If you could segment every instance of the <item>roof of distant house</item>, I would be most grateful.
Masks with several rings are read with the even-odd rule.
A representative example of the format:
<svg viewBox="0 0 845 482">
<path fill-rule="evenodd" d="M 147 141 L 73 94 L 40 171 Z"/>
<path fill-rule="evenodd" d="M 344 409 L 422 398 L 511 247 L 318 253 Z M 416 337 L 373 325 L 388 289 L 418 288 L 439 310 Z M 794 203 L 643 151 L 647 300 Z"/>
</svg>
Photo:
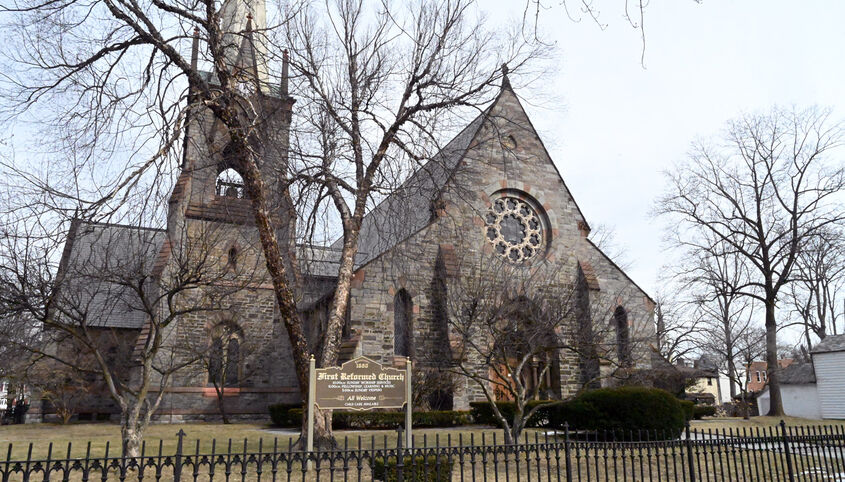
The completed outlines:
<svg viewBox="0 0 845 482">
<path fill-rule="evenodd" d="M 811 351 L 812 354 L 845 351 L 845 334 L 841 335 L 828 335 L 815 346 Z"/>
<path fill-rule="evenodd" d="M 780 383 L 785 384 L 812 384 L 816 382 L 813 364 L 811 363 L 794 363 L 780 371 Z"/>
</svg>

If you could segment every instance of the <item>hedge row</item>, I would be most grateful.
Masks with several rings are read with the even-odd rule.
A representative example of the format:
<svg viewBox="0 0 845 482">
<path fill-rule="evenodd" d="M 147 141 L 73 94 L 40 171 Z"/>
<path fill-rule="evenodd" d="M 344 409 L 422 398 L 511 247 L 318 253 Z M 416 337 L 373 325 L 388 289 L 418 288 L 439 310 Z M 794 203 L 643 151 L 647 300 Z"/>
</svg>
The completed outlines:
<svg viewBox="0 0 845 482">
<path fill-rule="evenodd" d="M 641 387 L 620 387 L 599 389 L 585 392 L 572 400 L 539 408 L 532 416 L 526 425 L 530 427 L 538 427 L 558 429 L 562 430 L 566 424 L 572 430 L 635 432 L 639 430 L 649 430 L 666 431 L 673 434 L 681 432 L 686 421 L 692 419 L 694 414 L 692 402 L 682 401 L 664 390 Z M 485 402 L 470 403 L 473 422 L 479 424 L 500 425 L 490 404 Z M 496 404 L 503 416 L 510 422 L 516 409 L 516 404 L 512 402 L 497 402 Z M 538 404 L 548 404 L 548 401 L 532 401 L 527 404 L 526 412 Z"/>
<path fill-rule="evenodd" d="M 414 457 L 408 456 L 403 457 L 403 480 L 409 482 L 432 482 L 452 480 L 452 462 L 446 455 L 415 455 Z M 393 456 L 386 459 L 382 457 L 377 457 L 373 459 L 372 475 L 375 480 L 381 480 L 387 482 L 394 482 L 398 481 L 397 457 Z"/>
<path fill-rule="evenodd" d="M 473 423 L 477 424 L 498 426 L 499 422 L 494 413 L 492 405 L 488 402 L 472 402 L 470 405 L 470 412 Z M 550 427 L 550 412 L 555 409 L 553 405 L 549 407 L 540 407 L 533 415 L 526 425 L 529 427 Z M 515 402 L 496 402 L 496 405 L 500 412 L 510 424 L 512 420 L 517 407 Z M 547 401 L 528 401 L 525 411 L 527 411 L 538 405 L 550 403 Z"/>
<path fill-rule="evenodd" d="M 399 426 L 404 426 L 405 412 L 350 412 L 336 411 L 333 415 L 333 421 L 332 425 L 334 429 L 393 429 Z M 466 425 L 472 423 L 469 412 L 463 411 L 421 411 L 412 413 L 413 426 L 423 428 L 446 427 L 452 427 Z"/>
<path fill-rule="evenodd" d="M 681 401 L 664 390 L 641 387 L 620 387 L 599 389 L 585 392 L 570 401 L 550 404 L 546 401 L 533 401 L 528 403 L 527 411 L 539 404 L 548 405 L 538 409 L 526 425 L 530 427 L 542 427 L 562 430 L 566 425 L 571 430 L 608 432 L 614 434 L 632 434 L 644 429 L 678 436 L 687 421 L 695 417 L 711 415 L 707 408 L 694 407 L 692 402 Z M 413 412 L 414 427 L 448 427 L 464 425 L 471 423 L 498 426 L 498 421 L 489 402 L 471 403 L 471 412 L 448 411 Z M 335 411 L 333 417 L 333 429 L 392 429 L 404 424 L 404 412 L 353 412 Z M 298 427 L 302 419 L 302 409 L 300 405 L 277 404 L 270 407 L 271 417 L 275 426 Z M 510 423 L 516 408 L 515 402 L 497 402 L 497 407 Z"/>
<path fill-rule="evenodd" d="M 706 416 L 708 417 L 716 415 L 717 407 L 710 405 L 694 405 L 693 416 L 694 420 L 699 420 Z"/>
<path fill-rule="evenodd" d="M 332 424 L 333 429 L 361 429 L 365 430 L 388 429 L 393 429 L 399 426 L 404 426 L 405 412 L 361 412 L 333 411 Z M 413 413 L 413 423 L 415 427 L 425 428 L 430 427 L 450 427 L 467 425 L 473 422 L 468 411 L 421 411 Z M 269 407 L 271 418 L 274 426 L 283 427 L 297 427 L 301 424 L 303 412 L 300 404 L 276 404 Z"/>
</svg>

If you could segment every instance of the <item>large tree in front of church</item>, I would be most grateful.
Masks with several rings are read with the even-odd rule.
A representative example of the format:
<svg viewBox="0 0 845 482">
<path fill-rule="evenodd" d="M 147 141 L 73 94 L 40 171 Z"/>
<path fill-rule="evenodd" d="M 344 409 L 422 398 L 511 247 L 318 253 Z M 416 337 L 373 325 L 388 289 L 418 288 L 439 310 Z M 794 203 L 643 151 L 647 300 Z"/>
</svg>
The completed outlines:
<svg viewBox="0 0 845 482">
<path fill-rule="evenodd" d="M 43 129 L 33 138 L 35 163 L 6 162 L 14 194 L 4 199 L 8 210 L 38 199 L 39 215 L 60 221 L 71 217 L 102 220 L 145 204 L 164 200 L 143 194 L 145 189 L 175 179 L 182 157 L 182 135 L 192 115 L 209 113 L 225 130 L 228 160 L 243 176 L 273 290 L 291 345 L 300 388 L 307 393 L 308 345 L 296 304 L 296 277 L 288 260 L 295 255 L 277 237 L 268 187 L 273 182 L 290 187 L 304 222 L 299 231 L 307 236 L 321 231 L 315 227 L 327 207 L 333 209 L 343 238 L 337 286 L 320 349 L 320 366 L 336 362 L 362 219 L 375 198 L 395 188 L 404 174 L 433 155 L 461 109 L 472 112 L 491 100 L 502 77 L 502 62 L 518 73 L 542 52 L 519 34 L 507 35 L 485 25 L 475 3 L 442 1 L 404 5 L 340 0 L 323 3 L 289 3 L 265 10 L 263 1 L 126 0 L 78 1 L 20 0 L 4 7 L 2 33 L 11 45 L 4 69 L 3 106 L 15 123 Z M 283 48 L 290 50 L 291 94 L 297 98 L 288 169 L 267 180 L 254 145 L 272 141 L 260 138 L 264 118 L 257 104 L 284 82 L 278 75 Z M 317 443 L 332 443 L 329 417 L 318 417 Z"/>
</svg>

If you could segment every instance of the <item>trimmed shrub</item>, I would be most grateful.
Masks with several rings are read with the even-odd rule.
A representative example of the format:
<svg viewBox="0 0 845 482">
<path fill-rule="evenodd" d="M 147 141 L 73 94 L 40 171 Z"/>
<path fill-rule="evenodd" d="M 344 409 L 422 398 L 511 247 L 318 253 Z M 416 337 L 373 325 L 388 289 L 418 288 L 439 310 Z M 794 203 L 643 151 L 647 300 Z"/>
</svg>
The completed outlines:
<svg viewBox="0 0 845 482">
<path fill-rule="evenodd" d="M 278 427 L 299 427 L 301 423 L 303 410 L 301 404 L 290 404 L 280 403 L 271 405 L 268 408 L 273 426 Z"/>
<path fill-rule="evenodd" d="M 432 482 L 448 480 L 452 480 L 452 467 L 447 456 L 441 455 L 437 456 L 433 455 L 424 456 L 417 455 L 403 457 L 403 480 L 411 482 Z M 372 473 L 374 479 L 389 482 L 394 482 L 398 480 L 397 458 L 395 457 L 377 457 L 373 458 Z"/>
<path fill-rule="evenodd" d="M 488 401 L 470 403 L 470 413 L 474 424 L 487 425 L 499 426 L 500 422 L 495 416 L 492 406 Z M 554 411 L 558 405 L 554 405 L 538 409 L 527 422 L 526 427 L 550 427 Z M 516 402 L 495 402 L 501 413 L 509 423 L 512 421 L 516 408 Z M 526 405 L 526 411 L 527 411 L 538 405 L 549 404 L 549 400 L 543 400 L 539 401 L 529 401 Z"/>
<path fill-rule="evenodd" d="M 551 426 L 560 429 L 567 423 L 570 429 L 607 432 L 615 438 L 624 438 L 632 433 L 636 435 L 641 430 L 655 431 L 677 437 L 683 429 L 687 420 L 686 411 L 680 400 L 664 390 L 642 387 L 619 387 L 593 390 L 583 393 L 574 399 L 557 406 L 551 416 Z"/>
<path fill-rule="evenodd" d="M 394 429 L 399 426 L 404 426 L 405 412 L 367 412 L 333 411 L 333 429 L 363 429 L 367 430 L 386 429 Z M 449 427 L 465 425 L 471 423 L 470 412 L 464 411 L 422 411 L 413 413 L 413 422 L 415 427 Z M 304 410 L 300 404 L 274 404 L 269 407 L 270 415 L 274 427 L 300 427 Z"/>
<path fill-rule="evenodd" d="M 332 425 L 334 429 L 393 429 L 399 426 L 404 426 L 405 412 L 354 412 L 334 411 L 333 416 L 333 421 Z M 429 411 L 412 413 L 414 427 L 424 428 L 429 427 L 449 427 L 465 425 L 470 422 L 469 412 L 455 411 Z"/>
<path fill-rule="evenodd" d="M 694 402 L 686 400 L 682 400 L 678 399 L 684 411 L 686 420 L 688 421 L 694 419 L 694 414 L 695 406 Z"/>
<path fill-rule="evenodd" d="M 700 420 L 704 417 L 711 417 L 716 415 L 717 407 L 710 405 L 695 405 L 693 411 L 693 418 L 696 420 Z"/>
</svg>

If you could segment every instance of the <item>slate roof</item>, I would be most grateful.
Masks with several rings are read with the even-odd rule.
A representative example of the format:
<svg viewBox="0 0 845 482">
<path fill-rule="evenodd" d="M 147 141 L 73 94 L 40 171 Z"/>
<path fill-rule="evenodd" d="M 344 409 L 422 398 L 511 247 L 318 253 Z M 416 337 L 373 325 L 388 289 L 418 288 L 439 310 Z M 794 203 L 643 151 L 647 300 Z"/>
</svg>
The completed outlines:
<svg viewBox="0 0 845 482">
<path fill-rule="evenodd" d="M 140 329 L 146 320 L 146 314 L 140 307 L 140 299 L 128 285 L 152 274 L 160 247 L 165 238 L 164 230 L 143 227 L 73 221 L 60 266 L 60 310 L 85 313 L 86 322 L 92 327 Z"/>
<path fill-rule="evenodd" d="M 780 383 L 785 384 L 812 384 L 816 382 L 813 363 L 793 363 L 781 371 L 779 375 Z"/>
<path fill-rule="evenodd" d="M 359 252 L 367 254 L 356 260 L 356 267 L 365 264 L 429 224 L 432 218 L 432 203 L 438 199 L 446 183 L 465 154 L 483 121 L 487 111 L 480 114 L 459 133 L 436 155 L 416 171 L 397 189 L 383 200 L 363 218 L 359 238 Z M 342 245 L 342 238 L 332 243 L 332 248 L 339 249 Z"/>
<path fill-rule="evenodd" d="M 828 335 L 811 350 L 811 353 L 825 353 L 830 352 L 845 351 L 845 334 L 841 335 Z"/>
<path fill-rule="evenodd" d="M 300 269 L 303 274 L 311 276 L 326 277 L 336 278 L 340 262 L 341 252 L 340 248 L 312 245 L 297 245 L 297 260 Z M 367 254 L 359 251 L 356 255 L 356 265 L 360 264 Z"/>
</svg>

